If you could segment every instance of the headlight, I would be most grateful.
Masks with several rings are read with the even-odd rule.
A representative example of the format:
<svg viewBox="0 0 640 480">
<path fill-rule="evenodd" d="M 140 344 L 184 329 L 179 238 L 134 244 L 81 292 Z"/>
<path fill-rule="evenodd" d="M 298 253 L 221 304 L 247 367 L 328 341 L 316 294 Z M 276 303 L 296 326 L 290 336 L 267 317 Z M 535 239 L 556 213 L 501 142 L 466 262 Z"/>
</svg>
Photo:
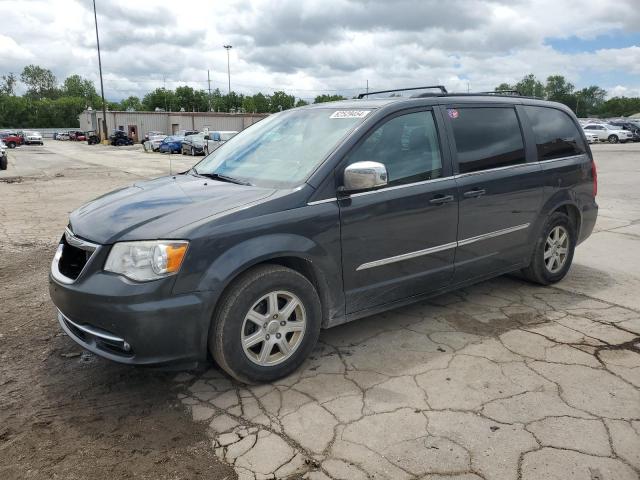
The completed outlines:
<svg viewBox="0 0 640 480">
<path fill-rule="evenodd" d="M 106 261 L 104 270 L 119 274 L 136 281 L 147 281 L 162 278 L 177 273 L 180 268 L 188 247 L 188 241 L 146 241 L 122 242 L 114 244 Z"/>
</svg>

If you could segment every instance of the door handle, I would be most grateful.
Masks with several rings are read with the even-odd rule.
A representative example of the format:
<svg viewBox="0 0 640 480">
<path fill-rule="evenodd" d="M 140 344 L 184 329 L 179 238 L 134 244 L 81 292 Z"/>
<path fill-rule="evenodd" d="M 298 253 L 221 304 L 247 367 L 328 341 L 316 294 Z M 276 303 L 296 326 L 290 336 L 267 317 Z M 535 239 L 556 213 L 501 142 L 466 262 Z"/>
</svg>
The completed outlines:
<svg viewBox="0 0 640 480">
<path fill-rule="evenodd" d="M 454 201 L 454 199 L 453 195 L 437 195 L 429 201 L 430 204 L 439 205 Z"/>
<path fill-rule="evenodd" d="M 471 190 L 464 193 L 463 196 L 466 198 L 472 198 L 479 197 L 487 193 L 485 189 L 477 188 L 475 188 Z"/>
</svg>

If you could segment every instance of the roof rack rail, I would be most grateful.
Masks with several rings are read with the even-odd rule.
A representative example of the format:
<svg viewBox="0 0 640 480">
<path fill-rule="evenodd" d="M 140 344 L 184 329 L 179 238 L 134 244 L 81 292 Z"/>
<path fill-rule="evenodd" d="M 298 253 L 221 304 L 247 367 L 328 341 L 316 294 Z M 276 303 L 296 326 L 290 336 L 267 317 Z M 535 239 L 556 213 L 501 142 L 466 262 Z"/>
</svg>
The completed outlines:
<svg viewBox="0 0 640 480">
<path fill-rule="evenodd" d="M 470 92 L 473 93 L 483 95 L 494 95 L 511 94 L 519 96 L 523 96 L 522 95 L 518 90 L 514 89 L 502 89 L 500 90 L 487 91 L 479 92 Z"/>
<path fill-rule="evenodd" d="M 360 93 L 356 98 L 361 99 L 367 96 L 377 94 L 398 92 L 419 90 L 426 89 L 439 89 L 441 93 L 445 95 L 448 93 L 446 88 L 442 85 L 433 85 L 429 86 L 415 87 L 407 88 L 376 91 L 364 93 Z"/>
</svg>

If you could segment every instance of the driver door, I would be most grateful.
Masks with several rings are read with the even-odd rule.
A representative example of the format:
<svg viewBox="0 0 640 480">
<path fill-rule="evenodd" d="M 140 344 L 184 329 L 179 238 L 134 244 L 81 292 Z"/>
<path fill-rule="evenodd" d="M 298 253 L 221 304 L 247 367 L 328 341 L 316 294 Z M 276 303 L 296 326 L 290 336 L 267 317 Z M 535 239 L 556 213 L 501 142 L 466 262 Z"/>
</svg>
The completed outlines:
<svg viewBox="0 0 640 480">
<path fill-rule="evenodd" d="M 413 110 L 395 114 L 383 120 L 348 154 L 339 171 L 340 179 L 346 166 L 360 161 L 371 161 L 385 164 L 388 176 L 388 185 L 379 189 L 350 194 L 339 199 L 341 231 L 343 276 L 347 314 L 402 300 L 412 296 L 432 292 L 448 285 L 452 277 L 457 234 L 458 206 L 456 183 L 452 176 L 448 153 L 439 136 L 441 122 L 431 109 Z"/>
</svg>

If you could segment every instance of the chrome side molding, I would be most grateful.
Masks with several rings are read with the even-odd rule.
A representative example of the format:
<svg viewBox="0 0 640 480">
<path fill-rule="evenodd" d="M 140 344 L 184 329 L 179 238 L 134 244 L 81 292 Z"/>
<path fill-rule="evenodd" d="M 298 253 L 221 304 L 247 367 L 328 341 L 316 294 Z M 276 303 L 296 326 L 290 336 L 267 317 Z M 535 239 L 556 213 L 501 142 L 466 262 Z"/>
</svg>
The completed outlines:
<svg viewBox="0 0 640 480">
<path fill-rule="evenodd" d="M 519 225 L 495 231 L 461 240 L 413 252 L 398 255 L 365 263 L 357 267 L 355 271 L 358 271 L 385 265 L 410 259 L 426 255 L 432 254 L 484 240 L 526 229 L 531 225 L 529 223 Z"/>
</svg>

